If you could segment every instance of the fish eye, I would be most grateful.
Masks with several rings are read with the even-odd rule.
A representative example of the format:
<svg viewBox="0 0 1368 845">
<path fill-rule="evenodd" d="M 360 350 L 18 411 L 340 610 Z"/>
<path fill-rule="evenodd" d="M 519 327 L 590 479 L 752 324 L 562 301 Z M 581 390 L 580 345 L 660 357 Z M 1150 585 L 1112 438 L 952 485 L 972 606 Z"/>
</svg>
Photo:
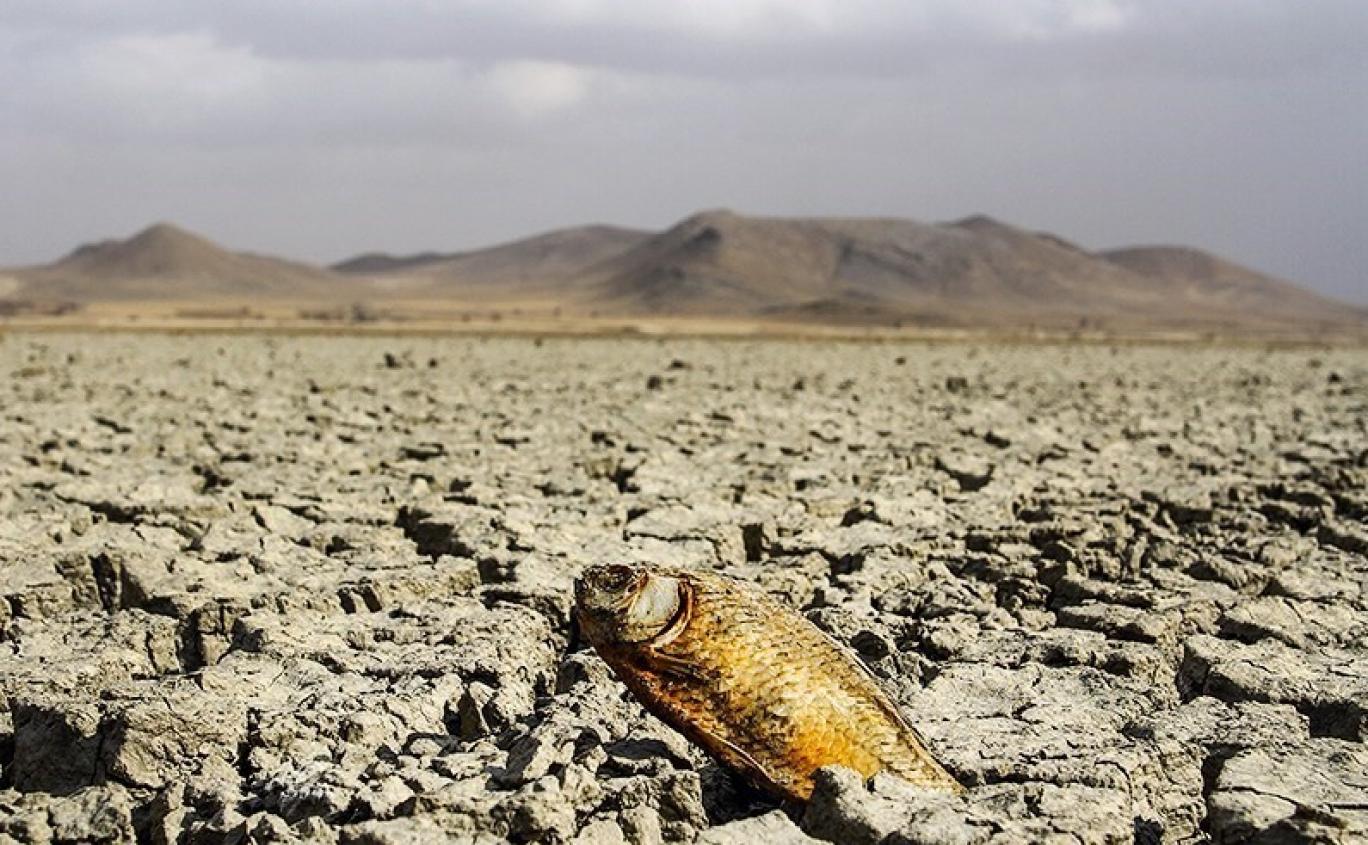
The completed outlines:
<svg viewBox="0 0 1368 845">
<path fill-rule="evenodd" d="M 631 582 L 634 573 L 627 567 L 615 565 L 606 568 L 599 576 L 600 585 L 606 590 L 617 591 L 625 589 Z"/>
</svg>

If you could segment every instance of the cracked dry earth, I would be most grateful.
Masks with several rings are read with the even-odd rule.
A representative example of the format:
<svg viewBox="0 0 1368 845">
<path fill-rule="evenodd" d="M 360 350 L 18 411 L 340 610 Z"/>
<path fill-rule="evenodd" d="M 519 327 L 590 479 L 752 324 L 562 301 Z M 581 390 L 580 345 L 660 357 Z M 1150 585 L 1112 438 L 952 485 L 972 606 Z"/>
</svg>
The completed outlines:
<svg viewBox="0 0 1368 845">
<path fill-rule="evenodd" d="M 939 843 L 1363 842 L 1368 835 L 1368 352 L 1181 347 L 962 346 L 652 340 L 412 339 L 10 334 L 0 348 L 0 842 L 756 842 Z M 782 808 L 744 787 L 640 708 L 577 640 L 568 617 L 571 577 L 586 564 L 617 560 L 716 568 L 757 583 L 801 610 L 867 661 L 969 793 L 961 798 L 924 793 L 881 775 L 868 784 L 844 769 L 823 770 L 808 808 Z"/>
</svg>

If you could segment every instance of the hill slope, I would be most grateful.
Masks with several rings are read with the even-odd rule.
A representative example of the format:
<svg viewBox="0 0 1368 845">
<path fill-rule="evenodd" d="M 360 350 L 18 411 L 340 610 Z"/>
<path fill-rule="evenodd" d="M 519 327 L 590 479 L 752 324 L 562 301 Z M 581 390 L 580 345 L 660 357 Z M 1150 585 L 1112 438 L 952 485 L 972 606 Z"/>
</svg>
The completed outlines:
<svg viewBox="0 0 1368 845">
<path fill-rule="evenodd" d="M 229 251 L 204 238 L 166 223 L 152 226 L 127 239 L 85 245 L 52 264 L 14 271 L 11 275 L 19 281 L 18 296 L 38 300 L 67 300 L 77 302 L 160 300 L 248 299 L 253 298 L 320 300 L 355 292 L 355 283 L 321 268 L 281 259 Z"/>
<path fill-rule="evenodd" d="M 501 298 L 570 296 L 582 281 L 593 277 L 595 266 L 631 248 L 651 235 L 644 231 L 601 225 L 591 225 L 557 230 L 492 247 L 456 254 L 426 253 L 409 257 L 368 254 L 332 266 L 334 270 L 388 281 L 386 288 L 394 294 L 429 298 L 497 296 Z"/>
<path fill-rule="evenodd" d="M 1145 246 L 1103 251 L 1098 256 L 1152 281 L 1168 295 L 1200 304 L 1207 308 L 1251 315 L 1278 317 L 1290 314 L 1310 319 L 1341 320 L 1356 313 L 1362 318 L 1363 310 L 1321 296 L 1284 280 L 1278 279 L 1193 248 L 1176 246 Z"/>
</svg>

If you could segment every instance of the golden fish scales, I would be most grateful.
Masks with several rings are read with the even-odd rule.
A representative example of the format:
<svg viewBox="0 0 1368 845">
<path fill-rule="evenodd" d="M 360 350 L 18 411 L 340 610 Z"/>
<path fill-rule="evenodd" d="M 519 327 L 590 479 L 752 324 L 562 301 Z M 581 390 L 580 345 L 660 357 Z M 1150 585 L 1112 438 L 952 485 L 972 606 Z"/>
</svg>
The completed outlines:
<svg viewBox="0 0 1368 845">
<path fill-rule="evenodd" d="M 917 785 L 954 791 L 963 789 L 932 755 L 866 667 L 810 621 L 751 586 L 711 573 L 611 566 L 591 568 L 577 585 L 577 608 L 582 630 L 608 665 L 649 711 L 765 790 L 788 800 L 806 801 L 812 793 L 812 773 L 824 765 L 841 764 L 869 777 L 884 769 Z M 630 582 L 615 603 L 604 599 L 624 577 Z"/>
</svg>

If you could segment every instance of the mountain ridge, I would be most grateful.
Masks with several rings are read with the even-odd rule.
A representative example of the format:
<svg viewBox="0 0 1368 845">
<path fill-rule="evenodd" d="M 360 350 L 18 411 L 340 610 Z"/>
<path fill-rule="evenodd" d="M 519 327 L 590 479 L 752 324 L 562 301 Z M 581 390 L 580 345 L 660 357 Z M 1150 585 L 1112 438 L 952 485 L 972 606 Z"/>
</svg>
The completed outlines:
<svg viewBox="0 0 1368 845">
<path fill-rule="evenodd" d="M 1145 245 L 1091 252 L 1053 233 L 1032 231 L 980 214 L 937 224 L 901 218 L 748 216 L 725 209 L 702 210 L 659 232 L 599 224 L 563 228 L 480 249 L 407 255 L 364 253 L 327 267 L 231 250 L 169 223 L 156 223 L 127 238 L 84 244 L 51 264 L 9 271 L 0 297 L 70 300 L 74 302 L 251 298 L 265 300 L 452 303 L 551 308 L 568 316 L 728 317 L 816 322 L 889 324 L 1081 326 L 1125 323 L 1152 326 L 1368 325 L 1368 312 L 1193 247 Z"/>
</svg>

